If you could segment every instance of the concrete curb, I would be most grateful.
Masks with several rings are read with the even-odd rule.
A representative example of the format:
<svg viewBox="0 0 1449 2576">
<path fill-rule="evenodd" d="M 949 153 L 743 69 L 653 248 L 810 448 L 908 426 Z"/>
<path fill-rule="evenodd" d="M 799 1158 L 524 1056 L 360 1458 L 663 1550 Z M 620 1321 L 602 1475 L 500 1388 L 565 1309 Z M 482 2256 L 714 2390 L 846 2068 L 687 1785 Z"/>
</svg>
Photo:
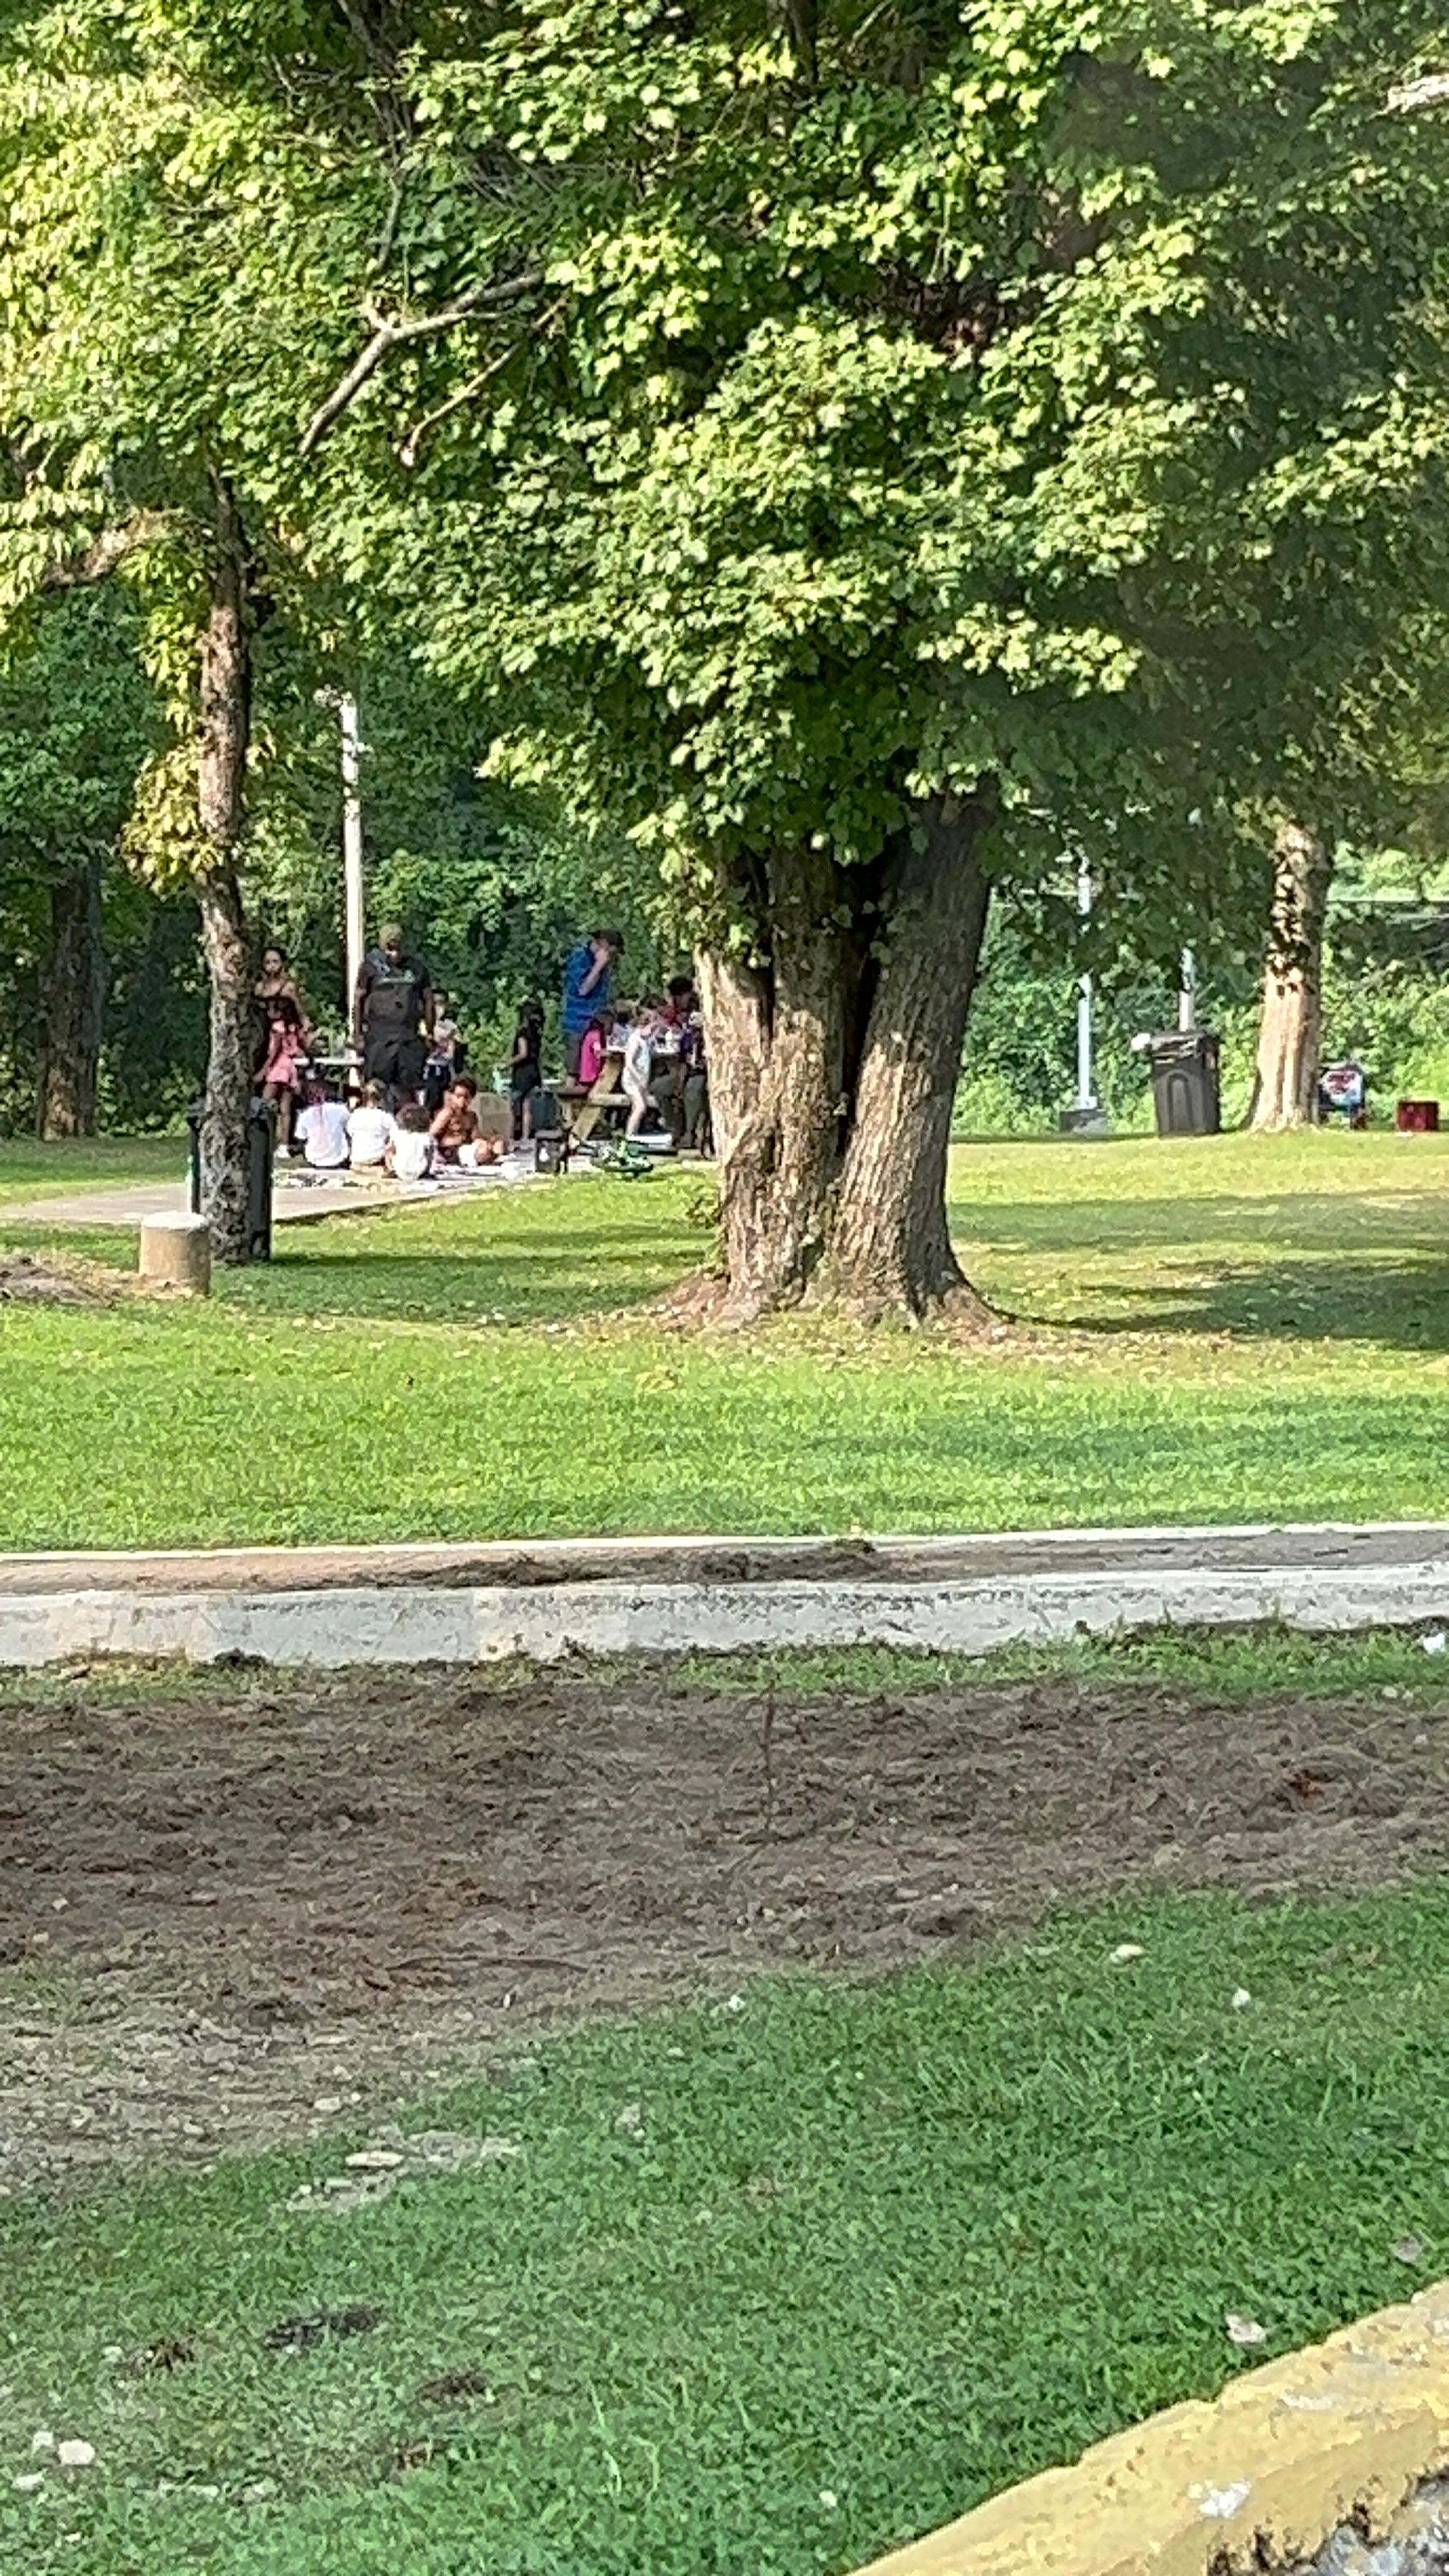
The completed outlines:
<svg viewBox="0 0 1449 2576">
<path fill-rule="evenodd" d="M 323 1666 L 549 1660 L 573 1653 L 751 1652 L 878 1645 L 978 1655 L 1012 1644 L 1042 1645 L 1169 1624 L 1235 1627 L 1276 1620 L 1317 1633 L 1449 1622 L 1449 1529 L 1388 1524 L 1381 1530 L 1053 1533 L 966 1540 L 861 1542 L 871 1571 L 841 1571 L 826 1543 L 699 1540 L 448 1550 L 320 1551 L 311 1566 L 273 1550 L 233 1557 L 56 1557 L 0 1560 L 0 1665 L 23 1668 L 97 1656 L 259 1659 L 268 1663 Z M 622 1579 L 621 1566 L 655 1550 L 669 1562 L 669 1580 Z"/>
<path fill-rule="evenodd" d="M 1382 2542 L 1414 2529 L 1416 2492 L 1449 2463 L 1449 2283 L 1440 2283 L 1406 2305 L 1379 2312 L 1323 2342 L 1231 2381 L 1216 2402 L 1179 2405 L 1091 2449 L 1075 2467 L 1048 2471 L 860 2572 L 858 2576 L 1230 2576 L 1312 2562 L 1333 2535 L 1356 2523 L 1361 2537 Z"/>
</svg>

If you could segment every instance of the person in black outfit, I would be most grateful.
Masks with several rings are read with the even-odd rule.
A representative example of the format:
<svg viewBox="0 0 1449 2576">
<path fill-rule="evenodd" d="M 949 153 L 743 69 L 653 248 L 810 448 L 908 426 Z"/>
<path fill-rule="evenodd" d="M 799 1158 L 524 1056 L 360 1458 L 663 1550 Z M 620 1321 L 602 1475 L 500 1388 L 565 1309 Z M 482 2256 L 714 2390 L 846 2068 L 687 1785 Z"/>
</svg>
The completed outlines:
<svg viewBox="0 0 1449 2576">
<path fill-rule="evenodd" d="M 531 1136 L 533 1129 L 532 1099 L 542 1086 L 543 1006 L 535 1000 L 529 1000 L 521 1009 L 514 1039 L 510 1072 L 511 1140 L 515 1145 Z"/>
<path fill-rule="evenodd" d="M 401 928 L 392 923 L 383 926 L 377 948 L 366 953 L 359 974 L 354 1007 L 354 1042 L 363 1056 L 363 1079 L 383 1082 L 393 1108 L 401 1098 L 417 1098 L 422 1088 L 426 1051 L 426 1033 L 431 1021 L 432 995 L 428 967 L 407 952 Z"/>
</svg>

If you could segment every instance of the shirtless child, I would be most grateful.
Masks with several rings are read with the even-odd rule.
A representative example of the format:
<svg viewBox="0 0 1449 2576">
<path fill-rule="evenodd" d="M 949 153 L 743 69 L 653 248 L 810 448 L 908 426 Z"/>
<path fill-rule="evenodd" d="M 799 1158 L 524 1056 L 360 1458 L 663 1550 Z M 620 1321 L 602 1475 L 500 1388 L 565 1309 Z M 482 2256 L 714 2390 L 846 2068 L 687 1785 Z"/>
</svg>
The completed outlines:
<svg viewBox="0 0 1449 2576">
<path fill-rule="evenodd" d="M 438 1162 L 466 1169 L 480 1169 L 501 1161 L 504 1149 L 500 1141 L 481 1137 L 475 1104 L 477 1085 L 471 1076 L 462 1075 L 452 1083 L 431 1126 L 431 1135 Z"/>
</svg>

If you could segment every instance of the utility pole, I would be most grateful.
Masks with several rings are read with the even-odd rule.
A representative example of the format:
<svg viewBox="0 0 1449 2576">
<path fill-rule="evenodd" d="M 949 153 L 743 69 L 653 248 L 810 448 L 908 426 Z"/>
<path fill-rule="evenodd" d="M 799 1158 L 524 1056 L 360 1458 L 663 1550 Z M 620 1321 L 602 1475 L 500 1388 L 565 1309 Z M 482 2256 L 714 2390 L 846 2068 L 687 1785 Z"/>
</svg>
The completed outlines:
<svg viewBox="0 0 1449 2576">
<path fill-rule="evenodd" d="M 358 706 L 354 695 L 344 692 L 339 699 L 343 796 L 343 837 L 346 969 L 347 985 L 345 1007 L 349 1032 L 365 945 L 362 815 L 359 792 L 360 756 Z"/>
<path fill-rule="evenodd" d="M 1077 1109 L 1080 1114 L 1096 1111 L 1098 1106 L 1093 1077 L 1093 989 L 1091 973 L 1085 971 L 1080 977 L 1077 1013 Z M 1092 884 L 1090 870 L 1083 862 L 1078 869 L 1078 910 L 1084 921 L 1089 919 L 1092 911 Z"/>
</svg>

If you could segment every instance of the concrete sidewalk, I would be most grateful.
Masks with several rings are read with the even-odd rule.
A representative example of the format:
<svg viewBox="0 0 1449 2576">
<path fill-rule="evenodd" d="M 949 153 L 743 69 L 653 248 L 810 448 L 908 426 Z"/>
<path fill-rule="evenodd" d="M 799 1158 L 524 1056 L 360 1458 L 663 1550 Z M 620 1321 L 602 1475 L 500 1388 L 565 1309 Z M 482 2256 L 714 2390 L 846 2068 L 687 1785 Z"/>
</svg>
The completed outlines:
<svg viewBox="0 0 1449 2576">
<path fill-rule="evenodd" d="M 300 1179 L 299 1165 L 273 1189 L 273 1224 L 314 1221 L 326 1216 L 370 1214 L 403 1205 L 445 1205 L 534 1179 L 531 1171 L 506 1170 L 502 1176 L 419 1184 L 398 1183 L 380 1178 L 306 1186 Z M 88 1191 L 19 1202 L 0 1200 L 0 1238 L 7 1223 L 33 1227 L 138 1229 L 146 1217 L 184 1213 L 189 1205 L 189 1186 L 183 1181 L 102 1187 Z"/>
<path fill-rule="evenodd" d="M 1368 1525 L 1269 1525 L 846 1540 L 679 1538 L 16 1556 L 0 1558 L 0 1664 L 30 1666 L 98 1655 L 255 1658 L 280 1664 L 478 1662 L 519 1655 L 545 1662 L 575 1652 L 767 1651 L 883 1644 L 978 1655 L 1011 1643 L 1043 1644 L 1164 1624 L 1242 1626 L 1273 1620 L 1320 1633 L 1391 1624 L 1437 1631 L 1449 1618 L 1449 1522 Z"/>
</svg>

